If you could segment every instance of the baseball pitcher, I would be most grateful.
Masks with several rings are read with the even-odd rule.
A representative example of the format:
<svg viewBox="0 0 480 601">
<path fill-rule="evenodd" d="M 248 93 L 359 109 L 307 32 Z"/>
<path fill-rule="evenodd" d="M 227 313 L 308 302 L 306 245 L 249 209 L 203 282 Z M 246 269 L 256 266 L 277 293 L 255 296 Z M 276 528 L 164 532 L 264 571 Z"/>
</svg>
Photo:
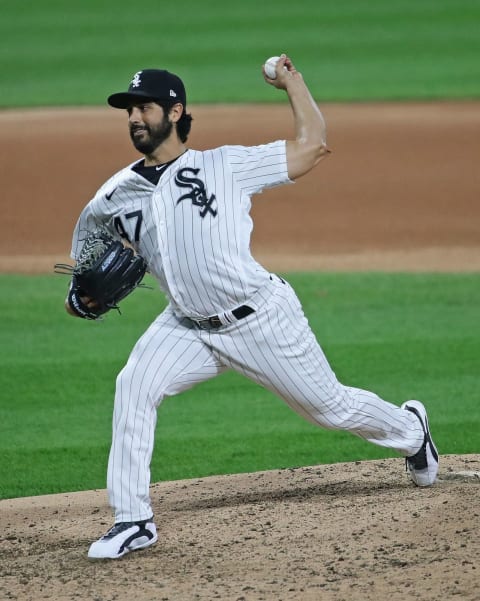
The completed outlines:
<svg viewBox="0 0 480 601">
<path fill-rule="evenodd" d="M 328 156 L 325 121 L 300 74 L 288 56 L 282 54 L 270 75 L 263 71 L 265 82 L 286 93 L 292 109 L 295 137 L 252 147 L 229 145 L 200 152 L 186 146 L 192 122 L 182 79 L 166 70 L 146 69 L 135 73 L 126 92 L 115 93 L 108 98 L 109 105 L 126 111 L 131 142 L 143 157 L 119 171 L 102 186 L 80 214 L 73 236 L 72 258 L 83 264 L 85 240 L 99 229 L 129 248 L 128 257 L 108 277 L 109 286 L 121 279 L 123 290 L 107 301 L 102 297 L 103 281 L 90 288 L 74 272 L 65 307 L 70 314 L 87 319 L 97 319 L 141 281 L 142 265 L 154 276 L 170 302 L 137 342 L 116 381 L 112 439 L 107 476 L 109 499 L 115 515 L 114 527 L 91 545 L 88 554 L 91 559 L 118 558 L 131 551 L 148 547 L 158 540 L 149 493 L 150 469 L 158 407 L 164 398 L 182 392 L 231 368 L 275 393 L 302 417 L 323 428 L 346 430 L 370 442 L 393 449 L 406 458 L 408 471 L 416 486 L 430 486 L 436 479 L 439 457 L 430 436 L 425 407 L 418 401 L 407 401 L 400 407 L 386 402 L 373 393 L 339 383 L 307 321 L 298 298 L 289 283 L 262 267 L 250 254 L 251 197 L 269 187 L 291 184 Z M 89 281 L 112 266 L 111 259 L 102 255 L 89 262 Z M 125 285 L 124 268 L 134 272 L 133 283 Z"/>
</svg>

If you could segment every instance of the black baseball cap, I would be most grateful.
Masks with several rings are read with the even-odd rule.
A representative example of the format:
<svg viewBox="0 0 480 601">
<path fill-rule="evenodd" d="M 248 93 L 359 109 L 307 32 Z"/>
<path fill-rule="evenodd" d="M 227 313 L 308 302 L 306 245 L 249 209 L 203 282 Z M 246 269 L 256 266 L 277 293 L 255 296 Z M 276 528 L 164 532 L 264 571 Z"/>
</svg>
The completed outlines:
<svg viewBox="0 0 480 601">
<path fill-rule="evenodd" d="M 186 108 L 186 94 L 184 85 L 181 79 L 174 74 L 166 70 L 154 69 L 146 69 L 136 72 L 131 81 L 127 92 L 116 93 L 109 96 L 107 100 L 112 107 L 124 109 L 136 102 L 147 101 L 171 101 L 172 103 L 179 102 Z"/>
</svg>

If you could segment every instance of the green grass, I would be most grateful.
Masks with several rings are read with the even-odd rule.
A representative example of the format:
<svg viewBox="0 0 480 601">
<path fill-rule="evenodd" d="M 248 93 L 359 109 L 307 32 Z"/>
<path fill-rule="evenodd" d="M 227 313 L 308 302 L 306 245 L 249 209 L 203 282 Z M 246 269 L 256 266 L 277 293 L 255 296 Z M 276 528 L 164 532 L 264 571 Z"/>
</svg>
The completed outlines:
<svg viewBox="0 0 480 601">
<path fill-rule="evenodd" d="M 114 380 L 136 339 L 166 303 L 158 291 L 138 290 L 122 303 L 122 316 L 111 312 L 102 324 L 72 319 L 62 311 L 66 280 L 60 276 L 0 276 L 0 312 L 2 316 L 0 390 L 0 498 L 104 487 L 110 436 Z M 428 406 L 436 442 L 443 453 L 478 453 L 478 433 L 480 429 L 480 394 L 478 386 L 478 358 L 480 354 L 480 274 L 316 274 L 288 274 L 301 299 L 310 322 L 341 382 L 375 391 L 388 400 L 397 403 L 409 398 L 421 398 Z M 277 398 L 237 374 L 228 373 L 178 396 L 166 399 L 160 408 L 152 470 L 153 481 L 392 456 L 396 455 L 345 433 L 321 430 L 301 419 Z"/>
<path fill-rule="evenodd" d="M 480 38 L 478 31 L 480 20 L 480 3 L 476 0 L 346 0 L 339 2 L 323 0 L 226 2 L 222 0 L 185 0 L 180 4 L 145 0 L 139 5 L 129 0 L 85 0 L 75 3 L 65 0 L 0 0 L 0 65 L 2 74 L 1 107 L 104 104 L 107 94 L 125 88 L 132 74 L 141 68 L 163 67 L 179 73 L 186 81 L 190 102 L 284 102 L 284 96 L 262 82 L 260 66 L 267 57 L 285 51 L 292 56 L 318 100 L 422 99 L 480 97 Z"/>
</svg>

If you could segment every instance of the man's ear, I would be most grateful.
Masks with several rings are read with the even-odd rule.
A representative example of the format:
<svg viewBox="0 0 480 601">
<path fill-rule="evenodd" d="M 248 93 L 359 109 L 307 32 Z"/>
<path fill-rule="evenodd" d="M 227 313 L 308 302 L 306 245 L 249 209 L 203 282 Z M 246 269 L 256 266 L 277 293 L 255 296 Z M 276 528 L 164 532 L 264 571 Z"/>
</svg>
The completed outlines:
<svg viewBox="0 0 480 601">
<path fill-rule="evenodd" d="M 184 106 L 180 103 L 176 103 L 170 108 L 169 115 L 170 120 L 174 123 L 178 122 L 180 119 L 184 111 Z"/>
</svg>

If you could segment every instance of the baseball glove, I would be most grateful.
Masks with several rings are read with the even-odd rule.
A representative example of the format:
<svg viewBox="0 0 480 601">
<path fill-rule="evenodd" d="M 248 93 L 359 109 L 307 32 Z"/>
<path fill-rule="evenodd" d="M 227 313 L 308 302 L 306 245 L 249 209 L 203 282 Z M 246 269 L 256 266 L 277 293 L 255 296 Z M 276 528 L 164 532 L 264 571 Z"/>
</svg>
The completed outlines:
<svg viewBox="0 0 480 601">
<path fill-rule="evenodd" d="M 71 308 L 78 316 L 86 319 L 95 320 L 113 308 L 119 310 L 118 303 L 132 292 L 140 283 L 146 271 L 146 261 L 129 247 L 125 247 L 120 241 L 114 239 L 105 229 L 98 229 L 88 234 L 85 240 L 75 267 L 64 264 L 55 264 L 56 273 L 67 273 L 73 275 L 67 299 Z"/>
</svg>

